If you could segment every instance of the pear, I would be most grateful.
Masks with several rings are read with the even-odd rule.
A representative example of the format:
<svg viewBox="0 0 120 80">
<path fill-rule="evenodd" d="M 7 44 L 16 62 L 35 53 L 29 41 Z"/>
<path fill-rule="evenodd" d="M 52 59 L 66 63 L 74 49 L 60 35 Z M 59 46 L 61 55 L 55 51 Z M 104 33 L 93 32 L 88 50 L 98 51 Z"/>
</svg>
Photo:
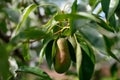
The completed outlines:
<svg viewBox="0 0 120 80">
<path fill-rule="evenodd" d="M 69 69 L 71 62 L 70 54 L 69 49 L 67 42 L 68 41 L 64 38 L 59 38 L 57 41 L 57 49 L 54 61 L 54 67 L 56 72 L 59 73 L 63 73 L 67 71 Z"/>
</svg>

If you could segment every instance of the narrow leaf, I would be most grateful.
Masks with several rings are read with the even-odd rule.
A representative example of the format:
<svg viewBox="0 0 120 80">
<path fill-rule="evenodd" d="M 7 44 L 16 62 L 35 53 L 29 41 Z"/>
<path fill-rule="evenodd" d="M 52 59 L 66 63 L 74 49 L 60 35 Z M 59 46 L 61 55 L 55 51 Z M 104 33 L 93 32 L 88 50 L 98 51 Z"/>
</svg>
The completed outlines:
<svg viewBox="0 0 120 80">
<path fill-rule="evenodd" d="M 71 58 L 72 61 L 76 63 L 76 54 L 74 49 L 71 43 L 67 40 L 67 43 L 68 45 Z"/>
<path fill-rule="evenodd" d="M 79 72 L 82 71 L 80 69 L 82 65 L 81 63 L 82 61 L 82 55 L 81 48 L 79 43 L 77 43 L 76 52 L 76 67 L 78 75 L 79 76 L 80 76 Z"/>
<path fill-rule="evenodd" d="M 29 61 L 30 60 L 29 47 L 29 43 L 24 43 L 22 46 L 22 54 L 24 58 L 25 61 Z"/>
<path fill-rule="evenodd" d="M 114 40 L 107 38 L 109 37 L 103 36 L 105 43 L 107 53 L 116 60 L 120 62 L 120 59 L 118 58 L 117 57 L 111 50 L 111 48 L 115 42 Z"/>
<path fill-rule="evenodd" d="M 91 14 L 83 12 L 80 12 L 76 14 L 59 14 L 55 16 L 55 20 L 60 21 L 58 20 L 63 20 L 68 18 L 69 19 L 74 19 L 72 20 L 81 19 L 89 19 L 94 21 L 100 25 L 100 26 L 109 31 L 114 32 L 114 29 L 111 27 L 103 20 L 96 15 Z"/>
<path fill-rule="evenodd" d="M 81 47 L 82 59 L 81 65 L 79 69 L 79 79 L 82 80 L 90 80 L 93 74 L 94 70 L 95 63 L 95 59 L 94 52 L 92 48 L 81 36 L 77 35 L 76 38 L 77 36 L 77 41 L 78 41 Z"/>
<path fill-rule="evenodd" d="M 72 19 L 70 21 L 70 32 L 72 36 L 76 31 L 76 26 L 75 28 L 76 24 L 75 26 L 75 21 L 76 20 Z"/>
<path fill-rule="evenodd" d="M 108 16 L 109 8 L 110 0 L 101 0 L 102 8 L 106 16 L 107 19 Z"/>
<path fill-rule="evenodd" d="M 52 49 L 53 41 L 55 40 L 51 40 L 47 45 L 45 50 L 45 54 L 46 58 L 49 68 L 51 68 L 52 62 L 53 61 L 52 58 Z"/>
<path fill-rule="evenodd" d="M 44 38 L 50 36 L 50 32 L 49 34 L 46 34 L 46 31 L 42 30 L 44 29 L 33 27 L 29 28 L 27 28 L 27 29 L 23 31 L 18 33 L 17 35 L 12 38 L 10 42 L 16 44 L 19 42 L 23 42 L 27 40 L 39 40 Z"/>
<path fill-rule="evenodd" d="M 52 59 L 54 59 L 56 52 L 57 48 L 57 44 L 55 39 L 52 46 Z"/>
<path fill-rule="evenodd" d="M 6 44 L 2 43 L 1 42 L 0 40 L 0 80 L 2 77 L 3 80 L 7 80 L 9 76 L 9 72 L 10 74 L 9 70 L 9 66 L 8 57 L 8 53 L 6 49 Z"/>
<path fill-rule="evenodd" d="M 19 72 L 30 73 L 38 76 L 48 80 L 52 80 L 49 76 L 49 75 L 39 68 L 37 67 L 30 67 L 26 66 L 22 66 L 15 72 Z"/>
<path fill-rule="evenodd" d="M 119 0 L 109 0 L 110 2 L 109 8 L 108 17 L 107 19 L 111 19 L 110 18 L 114 13 L 119 3 Z M 106 0 L 104 0 L 104 1 L 105 1 Z"/>
<path fill-rule="evenodd" d="M 75 0 L 73 3 L 72 8 L 72 12 L 70 13 L 76 13 L 77 11 L 77 0 Z"/>
<path fill-rule="evenodd" d="M 37 7 L 37 5 L 33 4 L 30 5 L 25 9 L 20 21 L 20 22 L 17 26 L 15 32 L 16 33 L 17 33 L 26 19 L 31 11 Z"/>
</svg>

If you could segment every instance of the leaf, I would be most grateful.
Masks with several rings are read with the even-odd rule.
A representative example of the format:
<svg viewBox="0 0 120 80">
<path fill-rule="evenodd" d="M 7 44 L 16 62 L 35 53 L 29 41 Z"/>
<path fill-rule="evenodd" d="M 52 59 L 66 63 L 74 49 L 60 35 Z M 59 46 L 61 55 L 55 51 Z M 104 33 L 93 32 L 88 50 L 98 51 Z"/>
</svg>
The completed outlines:
<svg viewBox="0 0 120 80">
<path fill-rule="evenodd" d="M 18 11 L 11 8 L 3 8 L 2 10 L 6 13 L 9 19 L 14 22 L 16 23 L 20 22 L 19 21 L 20 16 L 19 18 L 20 14 Z"/>
<path fill-rule="evenodd" d="M 6 49 L 7 45 L 1 42 L 1 39 L 0 42 L 0 78 L 4 80 L 7 80 L 9 76 L 10 71 L 9 73 L 9 68 L 8 55 L 9 57 L 7 50 Z"/>
<path fill-rule="evenodd" d="M 77 0 L 74 0 L 73 4 L 71 10 L 72 8 L 72 12 L 70 13 L 76 13 L 77 11 Z"/>
<path fill-rule="evenodd" d="M 76 20 L 72 19 L 70 21 L 70 31 L 72 36 L 74 33 L 75 33 L 77 29 L 76 28 L 75 21 Z"/>
<path fill-rule="evenodd" d="M 15 72 L 19 72 L 30 73 L 43 78 L 43 79 L 52 80 L 49 76 L 49 75 L 39 68 L 37 67 L 30 67 L 26 66 L 22 66 Z"/>
<path fill-rule="evenodd" d="M 68 45 L 71 58 L 72 61 L 76 63 L 76 54 L 74 49 L 71 43 L 67 40 L 67 43 Z"/>
<path fill-rule="evenodd" d="M 111 50 L 111 48 L 115 42 L 114 40 L 107 38 L 109 37 L 103 36 L 105 43 L 107 53 L 113 58 L 119 62 L 120 62 L 120 59 L 118 58 L 117 57 Z"/>
<path fill-rule="evenodd" d="M 16 35 L 16 33 L 18 33 L 19 32 L 21 28 L 23 23 L 24 23 L 31 11 L 32 11 L 38 7 L 43 6 L 55 6 L 57 9 L 59 13 L 60 10 L 56 5 L 52 4 L 44 4 L 40 5 L 32 4 L 30 5 L 26 8 L 25 9 L 19 23 L 16 28 L 14 33 L 13 33 L 12 37 Z"/>
<path fill-rule="evenodd" d="M 79 34 L 83 35 L 81 36 L 84 37 L 88 42 L 89 40 L 89 44 L 90 43 L 96 48 L 100 50 L 104 51 L 104 41 L 102 35 L 96 30 L 95 26 L 97 26 L 97 24 L 92 23 L 88 25 L 83 25 L 85 26 L 79 29 L 79 31 L 80 29 Z M 94 34 L 93 35 L 93 33 L 94 33 Z"/>
<path fill-rule="evenodd" d="M 81 66 L 82 60 L 82 55 L 81 48 L 79 43 L 77 43 L 76 52 L 76 66 L 77 72 L 79 77 L 80 75 L 80 73 L 78 72 L 82 71 L 80 69 L 82 65 Z"/>
<path fill-rule="evenodd" d="M 83 12 L 80 12 L 76 14 L 59 14 L 55 16 L 55 20 L 57 21 L 67 19 L 67 18 L 70 19 L 74 20 L 79 19 L 89 19 L 96 22 L 98 24 L 105 29 L 109 31 L 114 32 L 114 29 L 111 27 L 103 20 L 96 15 L 91 14 Z"/>
<path fill-rule="evenodd" d="M 94 66 L 95 66 L 94 62 L 92 62 L 91 57 L 87 55 L 87 53 L 82 49 L 81 48 L 82 52 L 82 61 L 79 73 L 79 79 L 82 80 L 90 80 L 93 74 L 94 70 Z"/>
<path fill-rule="evenodd" d="M 117 29 L 116 25 L 116 21 L 115 14 L 113 14 L 109 19 L 109 24 L 116 30 Z"/>
<path fill-rule="evenodd" d="M 5 21 L 6 20 L 1 20 L 0 23 L 0 30 L 2 30 L 2 32 L 6 33 L 7 31 L 7 25 Z"/>
<path fill-rule="evenodd" d="M 94 52 L 91 46 L 87 43 L 85 43 L 87 42 L 78 35 L 75 37 L 77 37 L 77 41 L 78 41 L 81 47 L 82 59 L 81 65 L 79 69 L 79 79 L 82 80 L 90 80 L 92 76 L 94 71 L 95 61 L 95 57 Z"/>
<path fill-rule="evenodd" d="M 117 76 L 118 66 L 117 68 L 117 63 L 115 63 L 111 66 L 110 71 L 112 75 L 112 77 L 113 77 Z"/>
<path fill-rule="evenodd" d="M 111 16 L 115 14 L 114 13 L 116 9 L 119 4 L 119 0 L 110 0 L 109 9 L 108 18 L 106 19 L 110 19 Z"/>
<path fill-rule="evenodd" d="M 109 8 L 110 0 L 101 0 L 102 8 L 106 16 L 107 19 L 108 16 Z"/>
<path fill-rule="evenodd" d="M 30 60 L 29 47 L 29 41 L 28 43 L 24 43 L 22 46 L 22 54 L 24 58 L 25 61 L 29 61 Z"/>
<path fill-rule="evenodd" d="M 44 38 L 50 36 L 50 32 L 49 35 L 45 33 L 47 32 L 43 30 L 44 29 L 33 27 L 29 27 L 31 28 L 27 28 L 27 29 L 23 31 L 18 33 L 17 35 L 12 38 L 10 42 L 13 44 L 17 44 L 19 42 L 23 42 L 29 40 L 39 40 Z"/>
<path fill-rule="evenodd" d="M 32 27 L 34 28 L 29 28 L 25 30 L 22 34 L 28 39 L 41 39 L 47 36 L 46 31 L 45 32 L 42 28 L 38 28 Z"/>
<path fill-rule="evenodd" d="M 43 60 L 43 56 L 44 58 L 46 48 L 50 40 L 49 38 L 46 42 L 44 39 L 45 43 L 43 43 L 43 46 L 40 52 L 39 57 L 39 62 L 40 64 Z"/>
<path fill-rule="evenodd" d="M 107 20 L 111 19 L 110 18 L 114 13 L 119 3 L 119 0 L 101 0 L 102 8 L 106 15 Z"/>
<path fill-rule="evenodd" d="M 46 47 L 45 52 L 46 58 L 49 68 L 51 68 L 52 63 L 53 59 L 52 58 L 52 47 L 54 40 L 53 40 L 49 41 L 49 42 Z"/>
<path fill-rule="evenodd" d="M 32 4 L 30 5 L 25 9 L 20 21 L 20 22 L 17 26 L 15 32 L 15 34 L 18 33 L 18 32 L 20 29 L 22 25 L 32 10 L 36 8 L 38 6 L 36 4 Z"/>
<path fill-rule="evenodd" d="M 57 46 L 56 40 L 54 40 L 52 47 L 52 58 L 53 60 L 56 54 Z"/>
<path fill-rule="evenodd" d="M 90 7 L 91 6 L 93 6 L 96 2 L 96 0 L 89 0 Z"/>
</svg>

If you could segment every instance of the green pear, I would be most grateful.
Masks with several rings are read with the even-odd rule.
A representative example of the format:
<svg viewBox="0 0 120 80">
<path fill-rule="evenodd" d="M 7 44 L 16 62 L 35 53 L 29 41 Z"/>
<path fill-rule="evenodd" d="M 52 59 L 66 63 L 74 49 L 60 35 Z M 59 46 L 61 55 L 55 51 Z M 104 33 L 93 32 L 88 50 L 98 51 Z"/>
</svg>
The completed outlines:
<svg viewBox="0 0 120 80">
<path fill-rule="evenodd" d="M 69 49 L 67 42 L 68 41 L 64 38 L 59 38 L 57 41 L 57 49 L 54 61 L 54 67 L 56 72 L 59 73 L 63 73 L 67 71 L 69 69 L 71 62 L 70 54 Z"/>
</svg>

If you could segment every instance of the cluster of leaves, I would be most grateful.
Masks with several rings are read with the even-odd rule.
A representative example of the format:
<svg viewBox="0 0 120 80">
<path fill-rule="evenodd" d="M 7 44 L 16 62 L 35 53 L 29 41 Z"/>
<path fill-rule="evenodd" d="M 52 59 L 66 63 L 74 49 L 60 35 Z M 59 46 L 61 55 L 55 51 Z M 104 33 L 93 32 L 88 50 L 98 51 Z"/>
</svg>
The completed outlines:
<svg viewBox="0 0 120 80">
<path fill-rule="evenodd" d="M 120 62 L 118 53 L 119 53 L 120 46 L 117 44 L 120 44 L 120 15 L 119 17 L 120 11 L 120 1 L 118 0 L 112 1 L 114 0 L 90 0 L 86 3 L 83 5 L 77 3 L 77 0 L 75 0 L 72 5 L 71 8 L 71 12 L 68 13 L 60 10 L 60 9 L 57 5 L 48 3 L 31 4 L 27 7 L 25 8 L 23 13 L 21 17 L 19 11 L 16 11 L 10 8 L 9 9 L 9 5 L 0 4 L 2 7 L 0 10 L 1 14 L 4 13 L 4 15 L 0 20 L 0 56 L 0 79 L 6 80 L 11 78 L 12 75 L 9 72 L 9 64 L 8 60 L 10 56 L 11 56 L 15 53 L 22 61 L 20 64 L 18 59 L 18 63 L 19 67 L 16 71 L 17 72 L 25 72 L 34 74 L 41 77 L 40 79 L 47 79 L 51 80 L 51 78 L 43 71 L 36 67 L 26 67 L 27 63 L 23 63 L 30 61 L 30 47 L 31 43 L 38 41 L 42 45 L 42 49 L 37 50 L 39 52 L 40 64 L 43 59 L 45 54 L 48 65 L 50 67 L 51 67 L 51 63 L 53 59 L 54 52 L 56 49 L 55 45 L 53 41 L 54 40 L 61 36 L 63 36 L 67 38 L 74 37 L 76 44 L 76 46 L 72 45 L 74 48 L 76 55 L 76 60 L 74 63 L 76 64 L 76 68 L 79 79 L 80 80 L 90 80 L 93 74 L 96 61 L 95 58 L 96 51 L 107 56 L 110 56 L 119 62 Z M 32 13 L 37 14 L 37 11 L 33 12 L 34 9 L 38 9 L 39 8 L 43 8 L 45 11 L 46 16 L 45 17 L 40 15 L 38 16 L 42 19 L 40 22 L 39 26 L 30 24 L 33 20 L 29 17 L 29 14 Z M 10 25 L 9 30 L 11 33 L 10 37 L 4 35 L 9 31 L 6 24 L 7 22 L 12 23 L 8 25 L 9 27 Z M 12 3 L 11 1 L 7 0 L 5 1 L 1 1 L 1 3 Z M 91 9 L 92 10 L 87 10 L 86 6 L 87 4 Z M 44 22 L 45 19 L 46 21 L 49 17 L 48 23 Z M 106 16 L 100 16 L 102 12 Z M 86 10 L 82 10 L 81 7 L 84 7 Z M 48 53 L 52 51 L 52 55 Z M 21 54 L 18 54 L 20 50 Z M 37 18 L 34 19 L 38 20 Z M 84 0 L 81 1 L 84 2 Z M 52 45 L 50 44 L 53 43 Z"/>
</svg>

